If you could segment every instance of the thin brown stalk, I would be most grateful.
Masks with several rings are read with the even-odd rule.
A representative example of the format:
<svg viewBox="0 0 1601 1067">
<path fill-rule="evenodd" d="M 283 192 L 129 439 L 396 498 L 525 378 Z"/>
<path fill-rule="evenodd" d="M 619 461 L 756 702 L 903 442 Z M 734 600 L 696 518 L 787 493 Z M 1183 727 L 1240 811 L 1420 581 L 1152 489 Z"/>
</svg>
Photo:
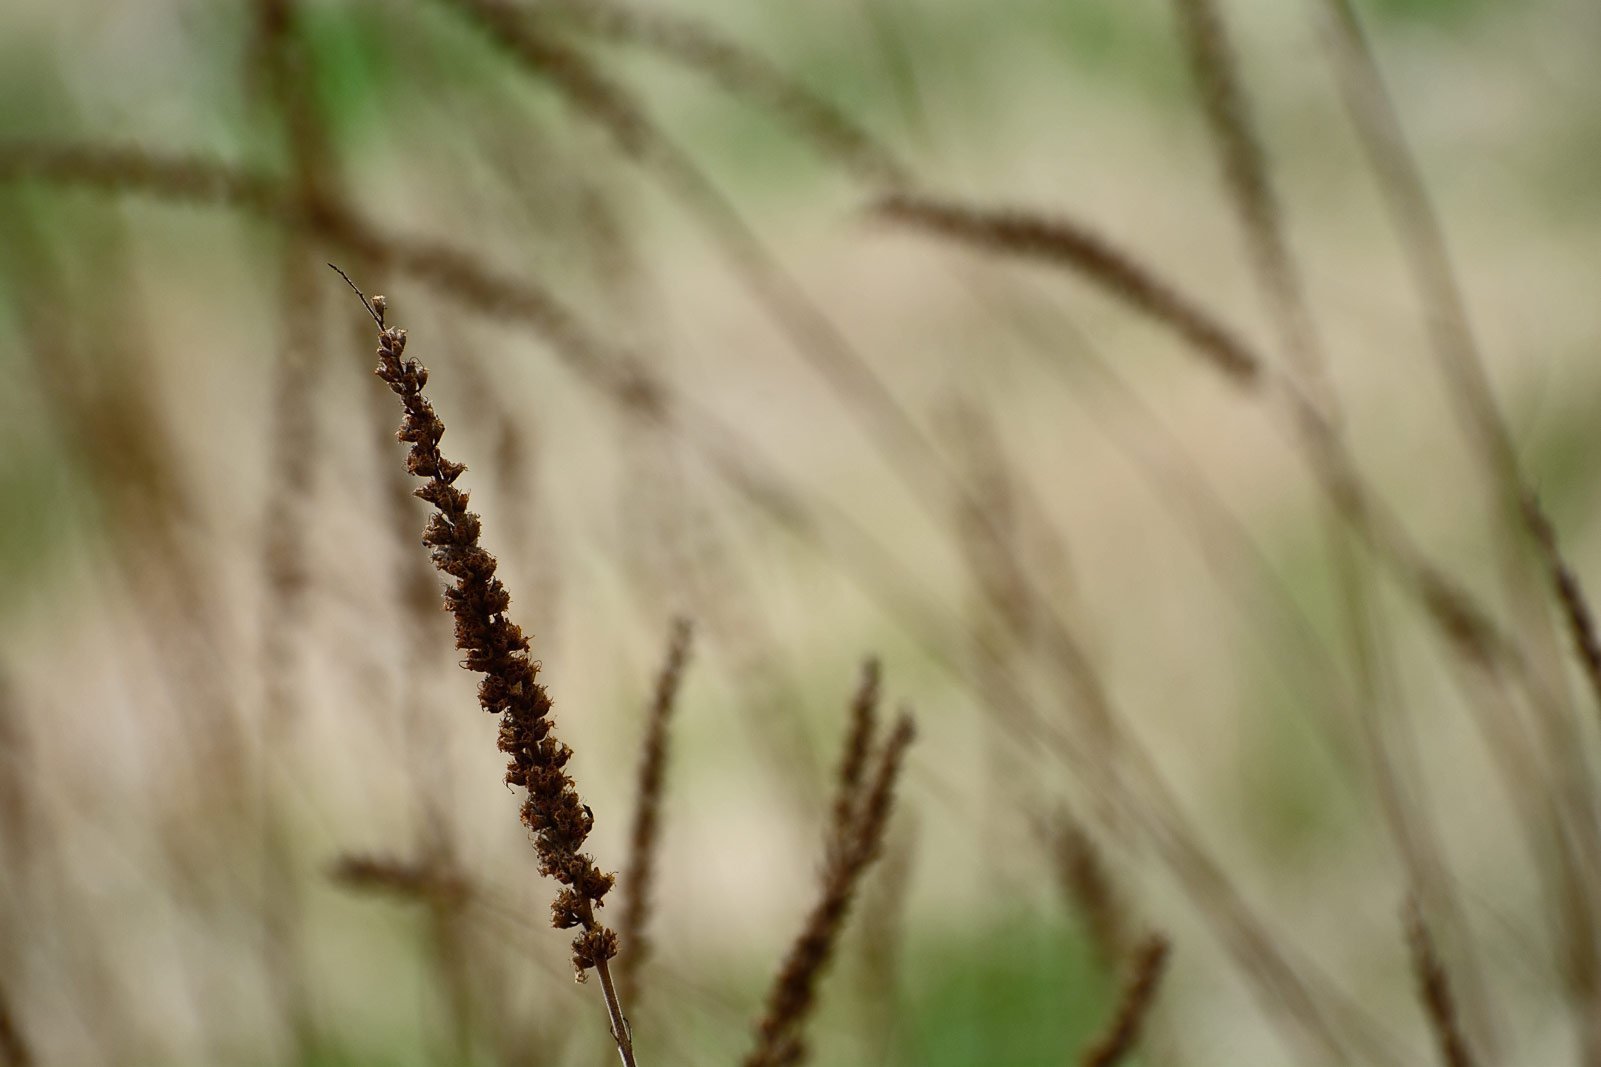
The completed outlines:
<svg viewBox="0 0 1601 1067">
<path fill-rule="evenodd" d="M 1578 660 L 1597 702 L 1601 705 L 1601 634 L 1598 634 L 1594 613 L 1577 575 L 1562 552 L 1556 529 L 1536 499 L 1532 495 L 1525 506 L 1532 517 L 1533 529 L 1543 549 L 1543 556 L 1548 562 L 1550 579 L 1554 593 L 1561 607 Z"/>
<path fill-rule="evenodd" d="M 1375 174 L 1392 224 L 1401 239 L 1413 285 L 1426 316 L 1431 349 L 1463 432 L 1480 448 L 1510 524 L 1520 523 L 1533 537 L 1546 571 L 1554 576 L 1563 566 L 1553 542 L 1543 536 L 1544 520 L 1495 397 L 1486 362 L 1468 314 L 1466 297 L 1458 280 L 1441 223 L 1355 9 L 1348 0 L 1321 0 L 1330 24 L 1332 48 L 1344 102 Z M 1528 623 L 1545 646 L 1553 643 L 1546 613 L 1528 609 L 1519 544 L 1515 537 L 1502 539 L 1503 579 L 1513 602 L 1525 605 Z M 1566 710 L 1566 687 L 1554 684 L 1533 694 L 1538 706 Z M 1555 745 L 1562 746 L 1568 736 L 1565 723 L 1547 723 Z M 1581 779 L 1574 787 L 1589 792 L 1591 786 Z"/>
<path fill-rule="evenodd" d="M 639 411 L 649 411 L 659 399 L 633 363 L 626 366 L 556 295 L 528 280 L 498 272 L 466 248 L 443 241 L 389 233 L 344 202 L 330 198 L 308 205 L 298 200 L 283 183 L 269 176 L 199 155 L 150 152 L 137 147 L 63 143 L 0 143 L 0 181 L 33 181 L 90 188 L 109 193 L 137 193 L 176 203 L 229 207 L 308 232 L 340 247 L 343 253 L 385 271 L 405 273 L 490 316 L 523 322 L 533 327 L 578 377 L 601 385 Z"/>
<path fill-rule="evenodd" d="M 1220 5 L 1214 0 L 1173 0 L 1181 40 L 1187 54 L 1233 208 L 1241 223 L 1256 278 L 1263 291 L 1280 337 L 1297 368 L 1318 390 L 1317 408 L 1329 415 L 1335 402 L 1323 379 L 1326 361 L 1308 313 L 1300 270 L 1287 240 L 1281 206 L 1270 175 L 1267 152 L 1256 126 L 1249 97 L 1239 78 L 1239 64 Z"/>
<path fill-rule="evenodd" d="M 1417 901 L 1408 900 L 1404 913 L 1406 935 L 1420 999 L 1440 1050 L 1441 1061 L 1447 1067 L 1476 1067 L 1477 1059 L 1471 1052 L 1459 1018 L 1450 981 Z"/>
<path fill-rule="evenodd" d="M 277 358 L 271 378 L 274 393 L 269 486 L 263 511 L 262 577 L 265 594 L 259 664 L 267 693 L 266 746 L 270 753 L 289 732 L 288 723 L 300 703 L 294 690 L 297 656 L 293 635 L 299 633 L 309 581 L 305 540 L 318 463 L 319 435 L 314 399 L 319 395 L 322 361 L 316 357 L 322 331 L 319 319 L 323 290 L 316 282 L 309 233 L 293 229 L 285 236 L 279 297 Z M 296 0 L 256 0 L 253 46 L 256 72 L 283 132 L 289 161 L 291 195 L 304 205 L 315 203 L 327 182 L 328 145 L 309 90 L 304 49 L 296 34 Z"/>
<path fill-rule="evenodd" d="M 893 820 L 878 871 L 865 883 L 859 928 L 860 966 L 857 987 L 861 992 L 859 999 L 870 1037 L 871 1062 L 883 1065 L 892 1064 L 901 1024 L 901 997 L 904 949 L 909 893 L 916 855 L 917 827 L 909 812 Z"/>
<path fill-rule="evenodd" d="M 461 872 L 438 864 L 405 860 L 389 856 L 352 853 L 339 855 L 328 870 L 329 877 L 338 884 L 355 891 L 388 893 L 403 898 L 453 906 L 465 904 L 473 895 L 472 885 Z"/>
<path fill-rule="evenodd" d="M 910 171 L 887 148 L 839 108 L 785 74 L 763 56 L 723 35 L 715 26 L 687 15 L 610 0 L 558 0 L 540 6 L 542 10 L 553 10 L 565 22 L 592 36 L 646 49 L 708 77 L 732 97 L 761 106 L 785 123 L 820 153 L 866 183 L 899 187 L 910 184 Z"/>
<path fill-rule="evenodd" d="M 1035 591 L 1039 575 L 1029 575 L 1030 564 L 1023 538 L 1023 502 L 1030 499 L 1014 465 L 1006 455 L 993 414 L 967 395 L 960 395 L 950 406 L 950 435 L 961 445 L 967 482 L 974 490 L 957 503 L 957 538 L 981 604 L 1022 654 L 1033 651 L 1038 642 L 1036 615 L 1042 607 L 1042 596 Z M 1066 548 L 1059 541 L 1049 546 L 1065 555 Z"/>
<path fill-rule="evenodd" d="M 640 545 L 640 560 L 648 576 L 636 592 L 654 603 L 679 601 L 697 617 L 697 628 L 712 637 L 724 657 L 728 680 L 746 707 L 763 709 L 762 713 L 738 716 L 741 726 L 749 733 L 755 755 L 773 775 L 797 814 L 814 811 L 824 788 L 823 759 L 801 705 L 806 684 L 793 647 L 779 637 L 771 614 L 752 596 L 748 576 L 752 561 L 746 553 L 734 552 L 721 488 L 704 478 L 690 442 L 685 441 L 670 418 L 654 425 L 624 419 L 630 452 L 646 477 L 644 494 L 632 485 L 626 496 L 639 499 L 629 506 L 650 510 L 649 520 L 638 527 L 651 533 Z"/>
<path fill-rule="evenodd" d="M 1171 944 L 1163 935 L 1152 935 L 1136 951 L 1128 978 L 1121 994 L 1117 1008 L 1104 1033 L 1083 1052 L 1081 1060 L 1082 1067 L 1114 1067 L 1125 1059 L 1138 1042 L 1141 1032 L 1152 1009 L 1170 956 Z"/>
<path fill-rule="evenodd" d="M 408 445 L 407 471 L 424 482 L 414 493 L 434 508 L 422 539 L 436 568 L 453 580 L 444 597 L 456 624 L 456 645 L 465 655 L 463 667 L 481 675 L 478 693 L 481 708 L 500 717 L 499 747 L 509 758 L 505 781 L 526 791 L 521 818 L 533 835 L 542 873 L 563 885 L 552 906 L 552 926 L 579 930 L 572 942 L 574 970 L 581 981 L 592 968 L 600 978 L 614 1040 L 625 1067 L 636 1067 L 632 1039 L 608 965 L 619 949 L 616 934 L 595 916 L 616 878 L 600 870 L 582 847 L 593 826 L 593 816 L 564 768 L 573 753 L 552 734 L 551 699 L 537 679 L 538 666 L 530 655 L 528 638 L 505 616 L 511 598 L 495 574 L 499 562 L 479 544 L 481 519 L 467 508 L 468 494 L 455 486 L 466 466 L 443 457 L 438 444 L 446 428 L 423 393 L 429 372 L 417 360 L 405 358 L 406 331 L 386 326 L 384 298 L 376 297 L 367 305 L 379 327 L 378 375 L 399 399 L 405 414 L 397 438 Z"/>
<path fill-rule="evenodd" d="M 0 985 L 0 1067 L 32 1067 L 36 1061 L 30 1046 L 24 1036 L 10 1000 L 4 987 Z"/>
<path fill-rule="evenodd" d="M 1092 834 L 1071 812 L 1062 807 L 1053 819 L 1040 819 L 1034 827 L 1052 854 L 1058 886 L 1070 910 L 1076 915 L 1102 972 L 1115 981 L 1131 959 L 1138 959 L 1141 948 L 1150 943 L 1136 941 L 1139 929 L 1148 928 L 1139 917 L 1139 906 L 1121 871 L 1113 867 Z M 1141 1030 L 1147 1045 L 1158 1045 L 1151 1057 L 1163 1062 L 1178 1063 L 1180 1049 L 1172 1033 L 1157 1031 L 1155 1019 Z"/>
<path fill-rule="evenodd" d="M 9 906 L 20 903 L 25 875 L 43 841 L 37 779 L 40 767 L 31 723 L 27 719 L 8 664 L 0 660 L 0 863 L 17 878 L 4 903 Z M 0 967 L 9 962 L 6 950 L 16 943 L 10 936 L 0 938 Z M 0 907 L 0 933 L 9 934 L 9 907 Z"/>
<path fill-rule="evenodd" d="M 1269 666 L 1281 677 L 1286 695 L 1299 695 L 1308 677 L 1315 677 L 1315 688 L 1328 698 L 1316 723 L 1324 743 L 1343 766 L 1352 764 L 1351 746 L 1345 727 L 1351 704 L 1350 687 L 1333 653 L 1282 575 L 1278 573 L 1244 519 L 1220 496 L 1213 477 L 1178 434 L 1159 415 L 1150 399 L 1126 377 L 1110 354 L 1100 351 L 1067 314 L 1038 297 L 1017 295 L 994 307 L 995 325 L 1010 329 L 1045 353 L 1071 341 L 1073 360 L 1043 359 L 1043 368 L 1057 374 L 1084 415 L 1100 424 L 1110 440 L 1126 455 L 1161 507 L 1193 538 L 1216 582 L 1218 594 L 1234 599 L 1241 620 L 1269 623 L 1252 629 L 1262 640 Z M 1294 652 L 1283 656 L 1280 641 L 1293 640 Z"/>
<path fill-rule="evenodd" d="M 0 661 L 0 868 L 7 872 L 6 892 L 0 899 L 0 1067 L 31 1067 L 33 1057 L 14 1014 L 14 1010 L 5 983 L 24 974 L 23 932 L 45 926 L 40 877 L 44 863 L 43 848 L 48 840 L 41 817 L 41 782 L 35 778 L 41 763 L 7 663 Z"/>
<path fill-rule="evenodd" d="M 973 656 L 972 686 L 992 702 L 1007 690 L 994 676 L 1012 671 L 1025 676 L 1037 661 L 1053 661 L 1041 638 L 1049 630 L 1043 624 L 1052 606 L 1067 614 L 1075 598 L 1062 580 L 1070 566 L 1068 550 L 1004 448 L 992 413 L 981 399 L 982 383 L 957 388 L 945 408 L 945 437 L 953 443 L 962 479 L 972 490 L 954 500 L 953 534 L 967 576 L 970 626 L 978 643 L 990 642 L 1001 654 L 995 657 Z M 1000 731 L 985 731 L 985 819 L 1008 818 L 1033 792 L 1031 766 L 1013 739 Z M 991 833 L 982 839 L 983 864 L 999 872 L 1009 865 L 1011 850 Z M 1085 723 L 1084 735 L 1091 748 L 1105 734 L 1104 723 Z"/>
<path fill-rule="evenodd" d="M 1354 7 L 1349 0 L 1320 0 L 1331 29 L 1332 48 L 1344 103 L 1378 181 L 1392 225 L 1401 236 L 1414 288 L 1426 314 L 1431 347 L 1464 433 L 1482 449 L 1489 474 L 1496 480 L 1509 517 L 1522 523 L 1538 539 L 1540 519 L 1504 418 L 1500 413 L 1485 360 L 1468 315 L 1467 302 L 1454 267 L 1440 219 Z"/>
<path fill-rule="evenodd" d="M 1142 788 L 1152 791 L 1151 800 L 1141 807 L 1125 800 L 1125 805 L 1162 861 L 1201 908 L 1206 921 L 1251 983 L 1252 991 L 1266 1013 L 1305 1054 L 1325 1063 L 1365 1062 L 1395 1065 L 1404 1062 L 1392 1039 L 1360 1001 L 1343 992 L 1293 944 L 1264 923 L 1220 859 L 1205 848 L 1200 835 L 1171 786 L 1149 766 L 1149 752 L 1139 752 Z"/>
<path fill-rule="evenodd" d="M 302 706 L 302 645 L 307 599 L 312 585 L 307 544 L 315 500 L 321 435 L 316 400 L 323 390 L 320 358 L 324 290 L 319 283 L 310 233 L 292 228 L 283 235 L 280 269 L 277 351 L 271 378 L 273 395 L 268 484 L 262 518 L 261 577 L 263 592 L 257 666 L 264 692 L 260 731 L 263 762 L 258 769 L 262 828 L 261 910 L 264 957 L 285 1027 L 295 1037 L 297 1058 L 305 1059 L 319 1043 L 315 1015 L 307 996 L 302 885 L 288 830 L 276 805 L 275 788 Z M 254 72 L 283 135 L 292 193 L 304 206 L 315 202 L 330 183 L 328 172 L 331 153 L 310 85 L 307 54 L 296 28 L 297 0 L 255 0 L 253 41 Z"/>
<path fill-rule="evenodd" d="M 1131 915 L 1131 905 L 1122 888 L 1117 885 L 1103 853 L 1086 829 L 1064 809 L 1050 825 L 1040 827 L 1041 832 L 1047 836 L 1058 882 L 1064 897 L 1080 919 L 1092 948 L 1104 967 L 1114 966 L 1128 955 L 1134 921 Z"/>
<path fill-rule="evenodd" d="M 678 619 L 672 627 L 667 654 L 659 672 L 647 716 L 646 734 L 641 751 L 629 852 L 622 884 L 622 912 L 619 924 L 620 940 L 629 950 L 618 958 L 617 983 L 625 1001 L 637 1006 L 637 978 L 650 950 L 647 930 L 659 843 L 660 809 L 668 750 L 668 728 L 690 651 L 692 628 L 687 620 Z"/>
<path fill-rule="evenodd" d="M 1491 469 L 1498 475 L 1505 472 L 1504 464 L 1511 456 L 1483 358 L 1471 329 L 1464 296 L 1455 276 L 1443 230 L 1419 164 L 1413 154 L 1355 9 L 1348 0 L 1318 0 L 1328 19 L 1332 55 L 1344 104 L 1372 168 L 1379 177 L 1379 189 L 1394 228 L 1403 238 L 1403 248 L 1414 286 L 1427 316 L 1431 344 L 1464 431 L 1486 450 L 1500 453 Z"/>
<path fill-rule="evenodd" d="M 831 819 L 826 840 L 831 843 L 842 843 L 847 839 L 849 828 L 856 820 L 861 799 L 861 782 L 876 735 L 878 706 L 881 688 L 881 667 L 878 659 L 869 659 L 863 665 L 861 679 L 850 703 L 850 726 L 838 773 Z"/>
<path fill-rule="evenodd" d="M 1565 678 L 1564 656 L 1538 582 L 1531 581 L 1525 541 L 1532 540 L 1544 577 L 1555 584 L 1560 606 L 1572 627 L 1572 606 L 1562 602 L 1564 564 L 1554 539 L 1544 536 L 1545 521 L 1493 389 L 1487 362 L 1469 316 L 1468 301 L 1452 261 L 1443 226 L 1355 7 L 1347 0 L 1319 0 L 1328 24 L 1330 52 L 1344 105 L 1374 174 L 1391 226 L 1399 236 L 1411 283 L 1424 316 L 1430 350 L 1461 432 L 1477 450 L 1497 504 L 1496 532 L 1501 586 L 1515 616 L 1512 628 L 1534 651 L 1538 666 L 1518 673 L 1548 766 L 1543 776 L 1558 799 L 1565 827 L 1556 832 L 1570 837 L 1580 869 L 1562 875 L 1575 880 L 1565 893 L 1589 912 L 1563 934 L 1572 959 L 1567 972 L 1586 1062 L 1601 1065 L 1601 945 L 1592 936 L 1601 932 L 1594 894 L 1585 890 L 1601 876 L 1601 828 L 1595 819 L 1597 786 L 1580 738 L 1578 714 Z"/>
<path fill-rule="evenodd" d="M 286 236 L 281 273 L 277 357 L 271 378 L 274 394 L 269 487 L 263 512 L 262 577 L 266 592 L 259 663 L 267 693 L 266 725 L 269 751 L 288 733 L 287 724 L 300 702 L 294 692 L 296 649 L 293 635 L 300 632 L 304 603 L 310 580 L 306 567 L 306 516 L 318 467 L 319 428 L 315 416 L 321 361 L 315 358 L 321 332 L 318 316 L 323 291 L 312 272 L 307 234 L 295 230 Z M 324 180 L 322 162 L 325 152 L 314 108 L 307 94 L 302 50 L 294 33 L 294 0 L 257 0 L 254 50 L 262 81 L 287 137 L 293 194 L 307 201 Z"/>
<path fill-rule="evenodd" d="M 818 897 L 771 987 L 763 1016 L 757 1024 L 755 1046 L 743 1061 L 744 1067 L 786 1067 L 803 1062 L 809 1052 L 803 1034 L 816 1003 L 816 987 L 831 958 L 863 874 L 880 853 L 898 775 L 915 731 L 910 716 L 903 712 L 883 745 L 854 822 L 828 852 Z"/>
<path fill-rule="evenodd" d="M 0 144 L 0 179 L 10 182 L 33 181 L 81 186 L 108 192 L 136 192 L 178 202 L 233 206 L 271 217 L 285 214 L 288 198 L 280 182 L 272 177 L 201 156 L 154 153 L 130 146 L 94 143 L 11 141 Z"/>
<path fill-rule="evenodd" d="M 861 0 L 859 6 L 877 63 L 889 83 L 901 125 L 911 140 L 925 150 L 934 150 L 936 143 L 925 92 L 902 19 L 914 11 L 910 7 L 896 11 L 896 0 Z"/>
<path fill-rule="evenodd" d="M 1262 361 L 1246 341 L 1212 316 L 1203 306 L 1144 264 L 1085 225 L 1074 220 L 1013 209 L 987 209 L 913 193 L 901 193 L 881 199 L 874 207 L 878 215 L 975 247 L 1065 266 L 1173 329 L 1228 378 L 1243 386 L 1255 383 Z"/>
<path fill-rule="evenodd" d="M 440 0 L 472 19 L 518 66 L 561 93 L 575 113 L 604 132 L 624 157 L 652 174 L 701 222 L 744 284 L 801 356 L 854 418 L 890 467 L 898 472 L 932 520 L 939 521 L 951 478 L 930 438 L 870 362 L 772 254 L 748 222 L 695 161 L 654 120 L 640 96 L 599 68 L 586 53 L 528 20 L 522 10 L 504 0 Z"/>
<path fill-rule="evenodd" d="M 480 919 L 485 904 L 478 889 L 453 860 L 442 854 L 439 836 L 424 841 L 418 859 L 408 860 L 388 856 L 350 853 L 341 854 L 327 870 L 330 880 L 355 893 L 390 896 L 423 906 L 429 948 L 448 1027 L 449 1043 L 438 1052 L 438 1060 L 445 1063 L 471 1063 L 483 986 L 494 981 L 486 973 L 486 961 L 475 956 L 466 939 L 470 921 Z"/>
<path fill-rule="evenodd" d="M 1292 427 L 1312 461 L 1341 487 L 1325 505 L 1334 510 L 1341 500 L 1357 502 L 1367 494 L 1356 482 L 1357 465 L 1346 441 L 1339 398 L 1329 379 L 1329 358 L 1311 312 L 1300 265 L 1292 249 L 1269 160 L 1241 74 L 1222 0 L 1174 0 L 1173 6 L 1233 210 L 1243 233 L 1253 273 L 1298 388 L 1289 392 Z M 1325 532 L 1357 684 L 1356 728 L 1365 747 L 1382 815 L 1414 891 L 1432 903 L 1449 941 L 1463 949 L 1462 989 L 1488 1048 L 1498 1028 L 1490 1000 L 1429 806 L 1407 797 L 1407 785 L 1423 781 L 1416 740 L 1403 708 L 1396 706 L 1394 641 L 1383 613 L 1376 606 L 1374 576 L 1359 554 L 1360 545 L 1373 541 L 1372 516 L 1366 506 L 1350 506 L 1346 513 L 1351 529 L 1332 521 Z"/>
<path fill-rule="evenodd" d="M 617 143 L 624 154 L 638 159 L 660 148 L 655 130 L 620 85 L 603 76 L 585 55 L 528 17 L 529 10 L 506 0 L 437 0 L 473 22 L 522 67 L 558 89 L 578 113 L 597 122 Z"/>
</svg>

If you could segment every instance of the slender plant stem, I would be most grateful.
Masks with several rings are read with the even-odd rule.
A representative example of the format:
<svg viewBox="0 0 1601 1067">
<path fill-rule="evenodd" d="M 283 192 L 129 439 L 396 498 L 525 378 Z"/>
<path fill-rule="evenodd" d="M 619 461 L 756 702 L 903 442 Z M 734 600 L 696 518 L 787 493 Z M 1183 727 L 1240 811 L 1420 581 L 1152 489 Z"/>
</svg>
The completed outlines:
<svg viewBox="0 0 1601 1067">
<path fill-rule="evenodd" d="M 631 1034 L 607 961 L 601 960 L 594 966 L 600 978 L 603 995 L 610 1019 L 612 1034 L 624 1067 L 638 1067 L 634 1054 Z"/>
</svg>

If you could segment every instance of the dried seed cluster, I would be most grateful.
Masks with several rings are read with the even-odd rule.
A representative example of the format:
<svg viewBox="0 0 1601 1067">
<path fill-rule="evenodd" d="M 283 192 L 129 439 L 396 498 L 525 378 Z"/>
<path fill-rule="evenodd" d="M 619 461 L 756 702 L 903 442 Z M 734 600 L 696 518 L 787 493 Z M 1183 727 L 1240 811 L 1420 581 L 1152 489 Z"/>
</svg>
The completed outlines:
<svg viewBox="0 0 1601 1067">
<path fill-rule="evenodd" d="M 446 428 L 423 393 L 429 373 L 417 360 L 404 358 L 406 331 L 383 326 L 384 300 L 376 296 L 371 302 L 381 328 L 376 373 L 401 400 L 405 413 L 397 437 L 410 446 L 406 469 L 425 482 L 413 492 L 434 507 L 422 537 L 435 567 L 455 581 L 445 592 L 445 603 L 455 620 L 455 644 L 465 655 L 461 666 L 482 676 L 477 694 L 483 710 L 500 716 L 499 748 L 509 757 L 505 781 L 526 791 L 521 817 L 533 834 L 543 873 L 563 885 L 552 906 L 552 924 L 560 929 L 581 928 L 573 943 L 573 961 L 579 977 L 617 955 L 617 936 L 595 918 L 594 910 L 612 887 L 616 876 L 600 871 L 591 856 L 580 851 L 594 820 L 564 768 L 572 751 L 552 735 L 551 700 L 536 679 L 538 668 L 530 656 L 528 638 L 505 616 L 511 600 L 496 573 L 497 559 L 479 545 L 480 517 L 467 509 L 468 493 L 454 484 L 466 467 L 442 457 L 438 446 Z"/>
</svg>

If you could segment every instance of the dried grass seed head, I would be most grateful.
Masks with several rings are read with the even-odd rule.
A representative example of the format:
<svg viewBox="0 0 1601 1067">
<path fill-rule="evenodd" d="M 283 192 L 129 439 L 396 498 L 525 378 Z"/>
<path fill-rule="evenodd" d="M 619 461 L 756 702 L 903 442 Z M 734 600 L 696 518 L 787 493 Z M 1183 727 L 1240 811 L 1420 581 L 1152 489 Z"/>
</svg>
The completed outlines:
<svg viewBox="0 0 1601 1067">
<path fill-rule="evenodd" d="M 480 545 L 481 521 L 468 507 L 469 494 L 454 484 L 467 467 L 444 457 L 438 447 L 446 428 L 423 392 L 429 373 L 417 360 L 405 358 L 406 331 L 385 325 L 386 302 L 380 296 L 366 302 L 380 328 L 377 374 L 400 399 L 405 412 L 396 438 L 409 445 L 406 470 L 425 481 L 413 492 L 436 509 L 426 524 L 423 541 L 436 568 L 455 582 L 444 591 L 445 605 L 454 618 L 456 647 L 464 654 L 461 666 L 481 675 L 477 698 L 485 711 L 501 716 L 498 746 L 508 757 L 505 781 L 526 791 L 521 818 L 533 834 L 541 872 L 563 885 L 552 904 L 552 922 L 558 929 L 583 928 L 573 941 L 573 960 L 579 976 L 617 955 L 617 935 L 597 921 L 593 912 L 614 885 L 614 875 L 600 871 L 591 857 L 580 850 L 593 826 L 593 817 L 564 768 L 573 752 L 551 734 L 551 701 L 538 679 L 527 636 L 505 616 L 511 598 L 496 575 L 497 559 Z"/>
</svg>

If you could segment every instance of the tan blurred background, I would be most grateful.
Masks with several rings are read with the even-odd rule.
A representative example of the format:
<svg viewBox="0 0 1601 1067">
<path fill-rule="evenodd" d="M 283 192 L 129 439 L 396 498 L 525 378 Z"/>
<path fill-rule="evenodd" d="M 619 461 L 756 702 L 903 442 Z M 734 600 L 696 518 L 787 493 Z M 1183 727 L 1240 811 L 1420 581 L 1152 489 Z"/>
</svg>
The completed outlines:
<svg viewBox="0 0 1601 1067">
<path fill-rule="evenodd" d="M 873 213 L 886 184 L 745 87 L 553 7 L 518 11 L 625 91 L 652 125 L 618 141 L 618 119 L 573 100 L 569 72 L 532 69 L 451 1 L 303 0 L 279 36 L 261 27 L 271 4 L 8 2 L 0 13 L 0 365 L 6 375 L 0 489 L 0 991 L 38 1064 L 602 1063 L 613 1057 L 598 996 L 572 984 L 540 879 L 417 542 L 425 508 L 403 497 L 394 400 L 371 375 L 373 324 L 324 261 L 339 262 L 407 328 L 524 627 L 532 633 L 604 868 L 622 866 L 643 712 L 672 617 L 693 619 L 697 641 L 674 727 L 653 935 L 634 1027 L 644 1063 L 706 1063 L 743 1053 L 770 974 L 812 897 L 830 780 L 860 662 L 871 653 L 921 727 L 884 858 L 863 891 L 823 992 L 816 1063 L 934 1065 L 1068 1063 L 1104 1020 L 1119 981 L 1061 870 L 1064 818 L 1097 840 L 1128 922 L 1170 934 L 1175 958 L 1141 1057 L 1147 1063 L 1415 1062 L 1433 1054 L 1399 919 L 1411 871 L 1379 800 L 1330 545 L 1342 538 L 1281 403 L 1233 388 L 1177 340 L 1072 273 L 956 246 Z M 1545 591 L 1536 565 L 1503 584 L 1497 538 L 1509 522 L 1430 353 L 1427 317 L 1340 94 L 1324 3 L 1235 1 L 1226 10 L 1357 463 L 1425 555 L 1490 606 L 1546 673 L 1498 705 L 1497 682 L 1442 644 L 1403 581 L 1358 550 L 1380 645 L 1379 743 L 1401 753 L 1400 803 L 1438 838 L 1441 891 L 1463 920 L 1444 940 L 1484 1063 L 1584 1063 L 1577 989 L 1531 798 L 1506 783 L 1494 714 L 1567 717 L 1577 781 L 1594 764 L 1596 708 L 1574 665 L 1553 671 L 1524 610 Z M 839 110 L 940 194 L 1078 218 L 1137 255 L 1282 366 L 1167 2 L 1092 0 L 981 5 L 891 0 L 732 5 L 680 0 L 671 8 Z M 1580 1 L 1371 0 L 1357 7 L 1438 213 L 1515 452 L 1581 579 L 1601 572 L 1596 489 L 1601 207 L 1601 11 Z M 196 157 L 261 176 L 283 198 L 313 187 L 389 240 L 387 256 L 326 217 L 222 204 L 195 174 L 159 190 L 150 159 Z M 473 887 L 465 907 L 350 890 L 328 876 L 352 852 L 430 864 Z M 1085 656 L 1136 756 L 1098 731 L 1062 636 Z M 527 303 L 540 286 L 571 311 L 565 325 Z"/>
</svg>

